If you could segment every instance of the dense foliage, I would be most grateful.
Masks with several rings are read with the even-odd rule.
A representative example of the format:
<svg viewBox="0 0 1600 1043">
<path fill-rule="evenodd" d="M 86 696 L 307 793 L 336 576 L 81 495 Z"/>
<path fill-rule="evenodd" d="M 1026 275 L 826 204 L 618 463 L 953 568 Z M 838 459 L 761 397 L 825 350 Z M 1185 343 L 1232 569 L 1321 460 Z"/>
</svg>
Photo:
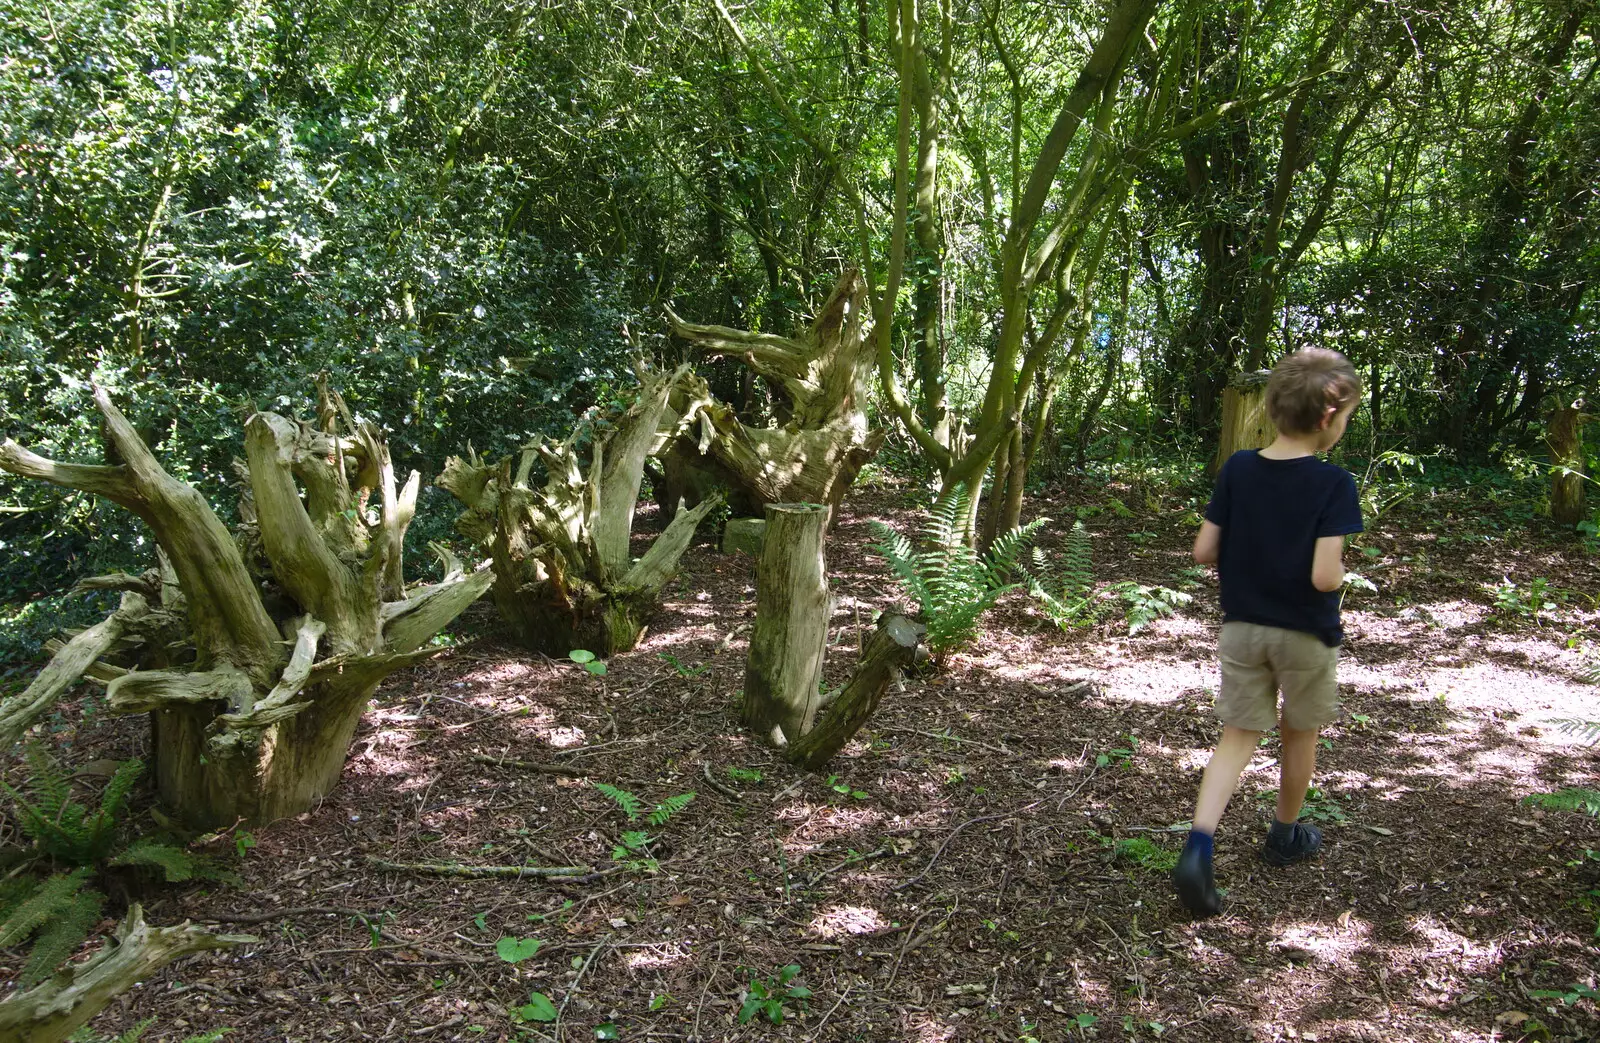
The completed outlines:
<svg viewBox="0 0 1600 1043">
<path fill-rule="evenodd" d="M 299 409 L 325 369 L 357 408 L 390 426 L 398 465 L 433 473 L 468 445 L 496 457 L 612 395 L 635 352 L 677 360 L 659 318 L 665 304 L 691 319 L 787 333 L 822 300 L 843 265 L 865 269 L 879 326 L 883 414 L 912 430 L 919 458 L 953 481 L 994 463 L 1016 485 L 1155 438 L 1191 443 L 1212 433 L 1226 377 L 1309 342 L 1344 349 L 1369 378 L 1369 407 L 1350 442 L 1470 455 L 1534 448 L 1547 399 L 1595 389 L 1596 184 L 1600 182 L 1599 15 L 1592 0 L 1526 4 L 1092 0 L 932 5 L 763 0 L 738 9 L 668 0 L 637 4 L 235 3 L 228 0 L 6 0 L 0 17 L 0 431 L 61 460 L 102 457 L 88 384 L 110 385 L 159 454 L 219 505 L 233 502 L 231 456 L 248 408 Z M 134 528 L 96 502 L 0 478 L 0 605 L 28 605 L 91 569 L 149 564 Z M 771 409 L 763 385 L 720 361 L 703 367 L 716 392 L 754 420 Z M 445 535 L 451 512 L 442 491 L 426 490 L 412 540 Z"/>
</svg>

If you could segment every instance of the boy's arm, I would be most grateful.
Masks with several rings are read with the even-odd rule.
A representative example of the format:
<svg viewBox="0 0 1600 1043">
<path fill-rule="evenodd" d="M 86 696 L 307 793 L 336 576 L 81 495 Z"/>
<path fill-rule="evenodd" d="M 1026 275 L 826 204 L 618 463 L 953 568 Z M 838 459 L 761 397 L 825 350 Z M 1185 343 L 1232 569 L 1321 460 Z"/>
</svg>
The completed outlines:
<svg viewBox="0 0 1600 1043">
<path fill-rule="evenodd" d="M 1344 583 L 1344 570 L 1342 564 L 1342 553 L 1345 537 L 1341 535 L 1319 537 L 1315 544 L 1311 575 L 1312 584 L 1318 591 L 1329 592 L 1337 590 Z M 1198 561 L 1198 540 L 1196 553 Z"/>
<path fill-rule="evenodd" d="M 1199 564 L 1213 564 L 1218 561 L 1222 528 L 1210 520 L 1204 520 L 1195 540 L 1193 548 L 1193 560 Z"/>
</svg>

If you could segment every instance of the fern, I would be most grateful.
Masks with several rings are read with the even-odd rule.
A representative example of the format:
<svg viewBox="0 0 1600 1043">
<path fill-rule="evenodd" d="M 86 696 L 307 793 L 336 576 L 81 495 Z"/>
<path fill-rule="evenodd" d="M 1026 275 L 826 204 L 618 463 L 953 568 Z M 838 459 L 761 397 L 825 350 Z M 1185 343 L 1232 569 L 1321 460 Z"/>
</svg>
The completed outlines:
<svg viewBox="0 0 1600 1043">
<path fill-rule="evenodd" d="M 99 807 L 93 812 L 73 799 L 68 774 L 37 745 L 30 745 L 25 752 L 30 774 L 27 798 L 8 786 L 3 787 L 15 806 L 21 828 L 45 855 L 59 862 L 74 865 L 90 865 L 103 861 L 109 853 L 114 841 L 119 817 L 133 784 L 144 768 L 139 760 L 130 760 L 119 766 L 102 795 Z"/>
<path fill-rule="evenodd" d="M 655 827 L 659 827 L 663 825 L 675 814 L 687 807 L 695 799 L 696 795 L 693 791 L 669 797 L 656 806 L 652 811 L 647 820 L 648 824 Z"/>
<path fill-rule="evenodd" d="M 70 1038 L 70 1043 L 141 1043 L 144 1034 L 155 1022 L 156 1018 L 151 1018 L 137 1024 L 114 1040 L 97 1034 L 86 1028 L 80 1030 Z M 185 1038 L 181 1043 L 217 1043 L 227 1034 L 235 1030 L 231 1028 L 223 1028 L 193 1035 Z"/>
<path fill-rule="evenodd" d="M 1524 802 L 1549 810 L 1572 812 L 1581 812 L 1591 816 L 1600 817 L 1600 790 L 1572 787 L 1568 787 L 1554 792 L 1532 794 L 1524 798 Z"/>
<path fill-rule="evenodd" d="M 1051 572 L 1042 550 L 1034 548 L 1035 575 L 1029 581 L 1029 591 L 1042 605 L 1047 615 L 1064 631 L 1074 626 L 1091 624 L 1094 619 L 1093 587 L 1094 581 L 1090 537 L 1081 520 L 1075 522 L 1067 535 L 1063 550 L 1063 561 L 1059 576 L 1059 597 L 1048 590 Z"/>
<path fill-rule="evenodd" d="M 1177 608 L 1192 601 L 1192 595 L 1162 586 L 1143 585 L 1133 581 L 1123 581 L 1112 586 L 1110 590 L 1123 601 L 1125 618 L 1129 625 L 1129 636 L 1136 634 L 1158 617 L 1174 615 Z"/>
<path fill-rule="evenodd" d="M 917 553 L 908 539 L 882 523 L 871 523 L 879 542 L 870 547 L 884 557 L 918 607 L 927 631 L 927 641 L 937 660 L 976 637 L 979 619 L 1006 593 L 1020 585 L 1010 580 L 1028 543 L 1047 519 L 1039 519 L 999 538 L 981 559 L 969 544 L 969 498 L 965 487 L 958 487 L 931 508 L 921 530 L 923 550 Z"/>
<path fill-rule="evenodd" d="M 167 883 L 179 883 L 187 881 L 197 876 L 204 877 L 210 876 L 200 858 L 178 847 L 150 838 L 141 838 L 111 859 L 109 864 L 117 866 L 137 866 L 158 869 Z"/>
<path fill-rule="evenodd" d="M 90 869 L 80 868 L 68 873 L 55 874 L 41 882 L 29 896 L 15 907 L 0 928 L 0 949 L 15 945 L 28 937 L 53 918 L 58 916 L 71 905 L 89 876 Z"/>
<path fill-rule="evenodd" d="M 624 813 L 630 822 L 637 820 L 643 812 L 643 806 L 639 798 L 630 792 L 601 782 L 591 782 L 592 787 L 614 801 Z"/>
<path fill-rule="evenodd" d="M 1557 719 L 1552 722 L 1562 733 L 1579 736 L 1586 744 L 1593 745 L 1600 742 L 1600 720 L 1564 719 Z"/>
<path fill-rule="evenodd" d="M 97 891 L 86 889 L 78 891 L 52 914 L 50 920 L 39 929 L 22 974 L 22 984 L 25 989 L 48 979 L 88 938 L 100 919 L 105 897 Z"/>
</svg>

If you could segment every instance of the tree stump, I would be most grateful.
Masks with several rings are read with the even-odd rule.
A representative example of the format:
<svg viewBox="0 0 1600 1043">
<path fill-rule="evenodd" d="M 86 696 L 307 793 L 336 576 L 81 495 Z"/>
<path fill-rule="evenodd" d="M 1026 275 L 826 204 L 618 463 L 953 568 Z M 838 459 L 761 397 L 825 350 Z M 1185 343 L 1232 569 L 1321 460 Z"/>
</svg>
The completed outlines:
<svg viewBox="0 0 1600 1043">
<path fill-rule="evenodd" d="M 1266 409 L 1266 389 L 1270 371 L 1254 371 L 1235 374 L 1223 392 L 1221 433 L 1217 452 L 1206 472 L 1214 477 L 1232 454 L 1240 450 L 1262 448 L 1270 444 L 1276 437 L 1277 431 Z"/>
<path fill-rule="evenodd" d="M 640 371 L 641 386 L 635 401 L 596 438 L 586 473 L 574 447 L 586 429 L 582 424 L 563 442 L 548 440 L 525 447 L 515 467 L 511 458 L 487 465 L 469 448 L 467 458 L 450 457 L 436 484 L 450 491 L 466 508 L 457 521 L 457 529 L 492 553 L 495 605 L 522 645 L 556 657 L 580 647 L 603 657 L 635 647 L 657 607 L 661 588 L 673 575 L 701 519 L 721 501 L 714 493 L 676 516 L 637 563 L 629 559 L 630 532 L 650 449 L 676 431 L 677 416 L 668 417 L 667 400 L 673 388 L 688 378 L 687 367 L 669 374 Z M 541 488 L 530 485 L 535 462 L 543 462 L 547 479 Z"/>
<path fill-rule="evenodd" d="M 413 516 L 420 474 L 398 486 L 385 440 L 372 424 L 355 421 L 340 396 L 318 377 L 318 421 L 298 423 L 272 413 L 255 413 L 245 422 L 246 464 L 237 465 L 249 484 L 240 509 L 245 531 L 237 543 L 196 490 L 168 475 L 103 388 L 93 393 L 114 451 L 124 463 L 112 466 L 59 463 L 32 453 L 9 439 L 0 444 L 0 469 L 108 498 L 138 515 L 152 528 L 161 552 L 161 571 L 152 577 L 100 576 L 88 585 L 130 591 L 145 604 L 126 599 L 111 619 L 63 646 L 29 692 L 36 696 L 64 690 L 59 680 L 72 670 L 107 681 L 107 709 L 117 713 L 150 713 L 156 790 L 180 817 L 199 827 L 268 822 L 309 809 L 336 785 L 359 717 L 379 682 L 389 674 L 443 650 L 423 646 L 490 586 L 490 574 L 466 574 L 448 554 L 441 583 L 404 587 L 401 556 L 405 530 Z M 135 640 L 133 669 L 95 660 L 113 630 Z M 175 650 L 167 635 L 186 632 L 187 641 Z M 17 708 L 36 715 L 38 699 Z"/>
<path fill-rule="evenodd" d="M 783 749 L 785 758 L 809 770 L 820 770 L 872 716 L 889 684 L 924 651 L 920 643 L 926 629 L 899 615 L 883 615 L 849 683 L 826 696 L 821 689 L 828 624 L 828 593 L 823 550 L 828 509 L 821 504 L 774 504 L 767 506 L 767 533 L 759 561 L 757 580 L 757 613 L 749 648 L 741 717 L 748 726 Z"/>
<path fill-rule="evenodd" d="M 766 531 L 758 564 L 756 614 L 749 646 L 742 715 L 745 723 L 764 736 L 777 728 L 785 739 L 797 738 L 811 731 L 820 699 L 820 687 L 828 624 L 828 592 L 823 549 L 829 509 L 819 504 L 769 504 L 766 509 Z"/>
<path fill-rule="evenodd" d="M 767 503 L 803 502 L 825 504 L 832 516 L 861 469 L 878 452 L 886 432 L 871 427 L 866 409 L 877 366 L 872 345 L 863 336 L 866 287 L 858 272 L 847 269 L 808 330 L 794 338 L 685 322 L 669 309 L 666 315 L 673 331 L 705 354 L 734 357 L 765 379 L 779 401 L 780 427 L 752 427 L 739 421 L 730 407 L 714 399 L 703 381 L 696 379 L 673 398 L 672 408 L 682 420 L 681 433 L 662 452 L 663 471 L 668 483 L 663 499 L 670 510 L 681 500 L 692 504 L 709 488 L 724 487 L 736 515 L 759 516 Z"/>
<path fill-rule="evenodd" d="M 1557 398 L 1547 418 L 1545 437 L 1551 467 L 1550 510 L 1552 521 L 1560 525 L 1573 526 L 1586 519 L 1586 464 L 1582 433 L 1583 424 L 1590 418 L 1582 412 L 1583 400 Z"/>
</svg>

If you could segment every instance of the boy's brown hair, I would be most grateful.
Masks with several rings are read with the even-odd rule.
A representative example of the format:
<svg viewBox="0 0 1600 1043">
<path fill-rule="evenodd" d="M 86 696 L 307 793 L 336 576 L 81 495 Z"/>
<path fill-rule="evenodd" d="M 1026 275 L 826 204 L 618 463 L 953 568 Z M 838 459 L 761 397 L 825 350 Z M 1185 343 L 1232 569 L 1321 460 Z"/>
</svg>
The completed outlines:
<svg viewBox="0 0 1600 1043">
<path fill-rule="evenodd" d="M 1266 407 L 1270 417 L 1280 432 L 1298 435 L 1312 434 L 1320 429 L 1328 407 L 1341 409 L 1358 399 L 1362 392 L 1361 382 L 1352 364 L 1339 352 L 1321 348 L 1306 348 L 1285 356 L 1271 372 L 1266 395 Z"/>
</svg>

